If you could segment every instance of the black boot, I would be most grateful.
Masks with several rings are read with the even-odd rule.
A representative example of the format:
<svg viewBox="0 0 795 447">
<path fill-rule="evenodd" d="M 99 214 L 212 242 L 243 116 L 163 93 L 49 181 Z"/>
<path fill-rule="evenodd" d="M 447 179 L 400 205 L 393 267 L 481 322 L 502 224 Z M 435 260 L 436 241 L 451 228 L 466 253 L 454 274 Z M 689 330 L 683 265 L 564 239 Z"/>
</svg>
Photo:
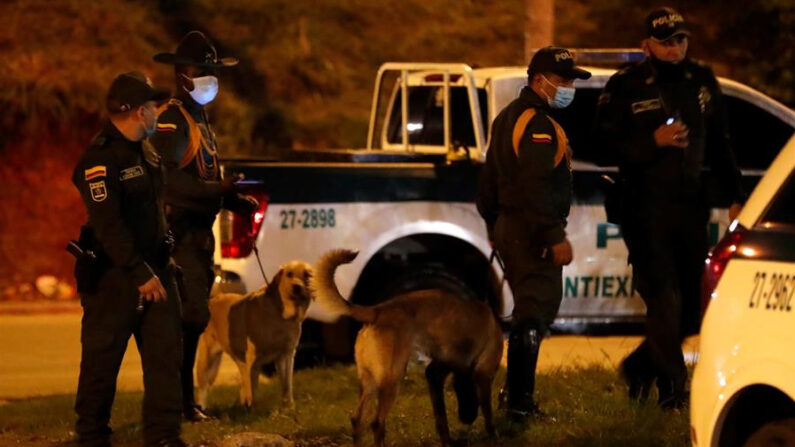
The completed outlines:
<svg viewBox="0 0 795 447">
<path fill-rule="evenodd" d="M 647 357 L 645 349 L 645 345 L 641 345 L 638 349 L 623 360 L 619 368 L 619 374 L 624 379 L 628 386 L 628 395 L 630 400 L 645 403 L 648 398 L 654 382 L 655 376 L 650 366 L 650 362 Z"/>
<path fill-rule="evenodd" d="M 658 405 L 665 410 L 676 410 L 681 409 L 687 406 L 689 402 L 689 394 L 686 390 L 685 379 L 678 379 L 674 380 L 663 377 L 659 377 L 657 380 L 658 392 Z"/>
<path fill-rule="evenodd" d="M 506 409 L 511 418 L 517 421 L 525 421 L 529 418 L 543 417 L 543 413 L 539 409 L 533 398 L 535 383 L 535 374 L 541 339 L 539 330 L 523 325 L 518 325 L 512 329 L 509 337 L 508 354 L 508 366 L 506 382 L 507 392 L 503 389 L 501 393 L 507 395 Z"/>
</svg>

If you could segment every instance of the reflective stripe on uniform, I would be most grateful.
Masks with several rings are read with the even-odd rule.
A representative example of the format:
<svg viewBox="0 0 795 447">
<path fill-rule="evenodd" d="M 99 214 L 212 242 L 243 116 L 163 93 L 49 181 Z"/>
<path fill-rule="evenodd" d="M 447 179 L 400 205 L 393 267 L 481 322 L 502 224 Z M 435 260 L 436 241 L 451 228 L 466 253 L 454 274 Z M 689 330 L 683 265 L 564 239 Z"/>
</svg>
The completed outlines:
<svg viewBox="0 0 795 447">
<path fill-rule="evenodd" d="M 536 114 L 536 110 L 532 108 L 528 108 L 520 115 L 515 124 L 512 135 L 513 148 L 517 158 L 519 155 L 519 146 L 528 124 Z M 551 116 L 547 115 L 547 117 L 553 125 L 557 139 L 557 149 L 554 161 L 554 166 L 557 166 L 565 157 L 570 164 L 571 155 L 568 149 L 568 140 L 563 129 Z"/>
</svg>

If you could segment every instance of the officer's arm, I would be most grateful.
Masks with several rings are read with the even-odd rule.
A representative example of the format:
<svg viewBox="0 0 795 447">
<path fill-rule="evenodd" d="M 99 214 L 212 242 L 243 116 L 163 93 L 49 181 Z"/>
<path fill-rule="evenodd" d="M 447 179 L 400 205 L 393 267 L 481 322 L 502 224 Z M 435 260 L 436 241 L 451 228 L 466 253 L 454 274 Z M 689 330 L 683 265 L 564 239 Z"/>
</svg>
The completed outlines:
<svg viewBox="0 0 795 447">
<path fill-rule="evenodd" d="M 595 138 L 602 154 L 601 164 L 629 164 L 640 165 L 650 163 L 656 159 L 659 150 L 654 140 L 654 134 L 646 129 L 640 129 L 632 124 L 630 93 L 624 83 L 614 76 L 609 80 L 600 96 L 596 115 Z"/>
<path fill-rule="evenodd" d="M 729 134 L 728 117 L 722 93 L 718 83 L 711 70 L 707 68 L 710 81 L 708 87 L 710 91 L 712 106 L 712 111 L 707 120 L 707 149 L 709 153 L 707 158 L 713 171 L 721 181 L 724 189 L 730 192 L 733 202 L 742 203 L 745 195 L 742 186 L 741 177 L 732 148 Z"/>
<path fill-rule="evenodd" d="M 189 129 L 186 121 L 177 107 L 171 105 L 159 116 L 156 132 L 149 140 L 159 153 L 166 168 L 166 179 L 165 179 L 167 195 L 189 201 L 205 201 L 217 204 L 221 199 L 223 192 L 220 182 L 204 181 L 180 169 L 180 163 L 188 147 L 189 139 Z"/>
<path fill-rule="evenodd" d="M 563 241 L 566 236 L 564 227 L 565 223 L 560 216 L 553 198 L 555 192 L 554 188 L 563 186 L 552 184 L 552 174 L 555 167 L 555 158 L 557 151 L 557 137 L 554 127 L 547 117 L 540 115 L 536 115 L 527 126 L 519 146 L 518 157 L 520 173 L 518 177 L 531 212 L 527 217 L 541 230 L 540 238 L 546 245 L 551 246 Z M 559 163 L 566 163 L 565 159 Z M 570 188 L 571 184 L 564 187 Z"/>
<path fill-rule="evenodd" d="M 75 170 L 73 180 L 79 191 L 88 212 L 89 221 L 103 249 L 115 265 L 125 268 L 132 278 L 134 285 L 139 286 L 145 283 L 156 274 L 143 259 L 136 247 L 133 236 L 122 219 L 121 184 L 119 174 L 107 147 L 99 150 L 87 152 L 79 168 Z"/>
<path fill-rule="evenodd" d="M 492 138 L 486 155 L 486 161 L 480 172 L 478 182 L 478 187 L 476 197 L 477 210 L 483 218 L 487 227 L 488 236 L 490 241 L 494 241 L 494 229 L 499 211 L 497 173 L 496 152 L 493 148 L 496 138 Z M 493 125 L 492 132 L 497 127 Z"/>
</svg>

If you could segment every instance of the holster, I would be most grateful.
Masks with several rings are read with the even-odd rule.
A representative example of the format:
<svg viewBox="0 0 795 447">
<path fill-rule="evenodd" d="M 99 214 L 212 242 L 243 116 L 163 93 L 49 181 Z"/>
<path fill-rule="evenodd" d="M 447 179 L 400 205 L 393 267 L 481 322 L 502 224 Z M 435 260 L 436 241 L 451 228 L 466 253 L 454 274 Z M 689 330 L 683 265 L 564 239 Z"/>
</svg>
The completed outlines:
<svg viewBox="0 0 795 447">
<path fill-rule="evenodd" d="M 155 260 L 156 268 L 161 269 L 169 267 L 169 262 L 175 246 L 175 239 L 174 234 L 170 229 L 158 243 L 155 255 Z"/>
<path fill-rule="evenodd" d="M 74 272 L 78 293 L 83 294 L 93 294 L 97 292 L 99 281 L 106 267 L 102 265 L 100 260 L 94 250 L 94 237 L 93 228 L 86 226 L 82 226 L 79 237 L 77 241 L 70 241 L 67 250 L 76 257 Z"/>
</svg>

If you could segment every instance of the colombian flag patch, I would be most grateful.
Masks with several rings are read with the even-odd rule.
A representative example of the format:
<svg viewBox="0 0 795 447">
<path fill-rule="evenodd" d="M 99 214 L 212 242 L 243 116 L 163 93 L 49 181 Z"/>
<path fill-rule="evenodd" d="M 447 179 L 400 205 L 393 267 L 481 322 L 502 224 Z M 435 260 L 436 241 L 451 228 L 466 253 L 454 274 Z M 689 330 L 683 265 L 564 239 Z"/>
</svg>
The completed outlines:
<svg viewBox="0 0 795 447">
<path fill-rule="evenodd" d="M 532 137 L 532 142 L 535 143 L 551 143 L 552 139 L 551 135 L 542 133 L 533 133 L 531 137 Z"/>
<path fill-rule="evenodd" d="M 88 181 L 101 177 L 106 177 L 106 166 L 102 165 L 98 165 L 84 171 L 85 175 L 85 180 Z"/>
<path fill-rule="evenodd" d="M 157 126 L 157 131 L 160 132 L 172 132 L 176 131 L 177 127 L 177 125 L 172 123 L 158 123 Z"/>
</svg>

